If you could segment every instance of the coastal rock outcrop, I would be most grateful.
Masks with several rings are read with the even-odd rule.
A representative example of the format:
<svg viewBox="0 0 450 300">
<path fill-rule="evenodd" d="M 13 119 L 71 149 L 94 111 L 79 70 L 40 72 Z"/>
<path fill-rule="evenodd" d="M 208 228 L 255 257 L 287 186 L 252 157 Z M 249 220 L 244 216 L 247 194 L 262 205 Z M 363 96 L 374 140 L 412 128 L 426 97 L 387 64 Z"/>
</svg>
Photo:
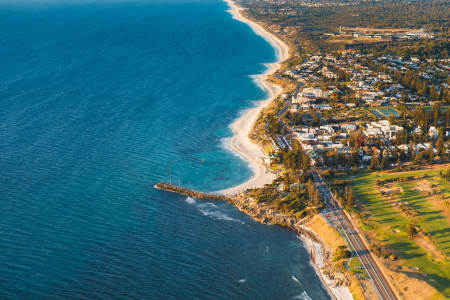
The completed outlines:
<svg viewBox="0 0 450 300">
<path fill-rule="evenodd" d="M 323 242 L 319 235 L 305 224 L 308 218 L 298 219 L 292 214 L 286 214 L 272 208 L 268 205 L 259 202 L 255 199 L 246 195 L 244 192 L 231 198 L 231 202 L 239 209 L 252 217 L 259 222 L 267 224 L 278 225 L 289 228 L 295 231 L 300 238 L 304 241 L 307 248 L 310 253 L 311 262 L 321 277 L 325 285 L 330 291 L 331 296 L 335 294 L 335 289 L 341 286 L 348 287 L 350 283 L 348 275 L 345 271 L 338 268 L 331 262 L 332 251 L 327 244 Z M 335 299 L 342 299 L 338 295 Z"/>
<path fill-rule="evenodd" d="M 259 203 L 254 199 L 250 197 L 246 197 L 245 194 L 239 194 L 230 200 L 238 209 L 244 212 L 252 217 L 256 220 L 262 223 L 275 225 L 279 225 L 285 227 L 292 226 L 298 222 L 298 221 L 295 217 L 290 215 L 284 214 L 269 207 L 267 207 Z"/>
</svg>

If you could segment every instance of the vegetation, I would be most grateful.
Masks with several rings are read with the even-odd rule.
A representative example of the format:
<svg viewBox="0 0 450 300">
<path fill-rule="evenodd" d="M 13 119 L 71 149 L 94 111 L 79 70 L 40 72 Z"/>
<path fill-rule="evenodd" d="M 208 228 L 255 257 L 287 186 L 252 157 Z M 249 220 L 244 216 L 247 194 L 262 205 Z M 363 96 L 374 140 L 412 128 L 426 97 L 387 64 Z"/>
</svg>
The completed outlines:
<svg viewBox="0 0 450 300">
<path fill-rule="evenodd" d="M 244 12 L 248 17 L 263 22 L 271 31 L 287 41 L 295 53 L 271 79 L 276 82 L 284 82 L 284 95 L 277 98 L 259 117 L 251 136 L 265 147 L 265 161 L 268 168 L 277 172 L 279 176 L 273 183 L 262 188 L 247 191 L 248 195 L 258 202 L 288 214 L 294 214 L 298 219 L 313 215 L 325 206 L 321 194 L 311 181 L 311 161 L 321 170 L 338 202 L 358 220 L 360 226 L 368 236 L 373 254 L 387 260 L 403 273 L 424 279 L 445 297 L 450 297 L 450 168 L 411 172 L 424 164 L 442 164 L 449 161 L 448 129 L 450 125 L 450 104 L 448 60 L 450 47 L 448 30 L 450 2 L 441 0 L 419 1 L 334 1 L 320 0 L 312 2 L 304 0 L 237 0 L 238 4 L 249 9 Z M 351 257 L 351 250 L 343 245 L 335 245 L 332 257 L 335 268 L 347 268 L 359 277 L 364 277 L 365 273 L 358 258 Z M 346 170 L 346 175 L 335 176 L 336 171 Z M 302 94 L 306 87 L 315 91 Z M 343 127 L 342 123 L 349 123 L 355 127 Z"/>
<path fill-rule="evenodd" d="M 449 93 L 448 88 L 442 88 L 438 91 L 435 86 L 433 82 L 441 81 L 448 82 L 448 74 L 442 74 L 443 80 L 439 80 L 440 78 L 435 77 L 428 80 L 423 79 L 417 72 L 413 72 L 410 70 L 405 71 L 407 72 L 395 71 L 389 69 L 388 65 L 382 64 L 375 64 L 372 60 L 365 58 L 358 60 L 358 62 L 366 66 L 367 66 L 371 69 L 379 72 L 383 72 L 392 76 L 396 81 L 400 83 L 404 86 L 408 88 L 422 96 L 427 97 L 431 100 L 436 101 L 442 101 L 448 103 L 450 102 L 450 97 Z M 402 94 L 403 102 L 405 102 L 406 94 Z M 376 54 L 380 56 L 380 53 L 387 54 L 383 51 L 381 51 Z M 444 47 L 449 48 L 450 46 L 449 42 Z M 427 56 L 428 59 L 433 56 Z"/>
<path fill-rule="evenodd" d="M 444 200 L 450 196 L 449 182 L 445 174 L 449 173 L 448 168 L 440 169 L 395 173 L 364 173 L 351 177 L 348 182 L 355 192 L 359 214 L 363 216 L 360 220 L 362 228 L 368 235 L 376 255 L 394 260 L 399 259 L 402 265 L 428 275 L 424 279 L 431 285 L 435 287 L 446 297 L 450 297 L 450 246 L 450 219 L 448 209 L 444 205 Z"/>
<path fill-rule="evenodd" d="M 317 189 L 314 186 L 309 176 L 293 176 L 286 173 L 281 177 L 273 182 L 274 183 L 261 188 L 250 189 L 247 193 L 248 196 L 253 198 L 259 203 L 269 205 L 277 210 L 295 215 L 300 218 L 316 213 L 324 206 L 321 195 Z M 296 183 L 291 183 L 294 177 L 296 178 Z"/>
<path fill-rule="evenodd" d="M 417 57 L 423 59 L 429 58 L 438 59 L 443 59 L 449 57 L 449 44 L 448 40 L 445 39 L 441 40 L 433 40 L 411 41 L 407 41 L 392 43 L 380 43 L 368 45 L 364 44 L 358 45 L 358 49 L 360 53 L 367 54 L 371 54 L 376 55 L 380 53 L 386 54 L 397 55 L 401 57 L 406 59 L 412 57 Z"/>
<path fill-rule="evenodd" d="M 343 259 L 350 258 L 352 254 L 351 251 L 348 250 L 347 246 L 343 245 L 341 246 L 339 246 L 335 252 L 333 254 L 333 261 L 337 261 Z"/>
<path fill-rule="evenodd" d="M 329 43 L 323 36 L 324 32 L 337 32 L 341 26 L 349 27 L 394 28 L 425 29 L 437 33 L 438 38 L 448 37 L 449 13 L 449 2 L 442 0 L 420 1 L 396 1 L 392 0 L 374 1 L 357 1 L 349 2 L 340 0 L 331 2 L 324 0 L 312 3 L 307 1 L 298 1 L 288 0 L 282 1 L 238 0 L 242 6 L 249 8 L 248 14 L 255 19 L 262 20 L 273 28 L 282 28 L 277 32 L 297 47 L 299 54 L 306 51 L 311 52 L 319 50 L 325 51 L 342 50 L 349 46 L 345 41 Z M 356 39 L 356 43 L 349 47 L 359 47 L 373 41 L 370 39 Z M 435 55 L 443 56 L 448 55 L 440 46 L 439 50 L 423 51 Z M 399 47 L 404 46 L 400 42 Z M 382 45 L 387 43 L 381 41 Z M 422 53 L 419 49 L 418 53 Z"/>
</svg>

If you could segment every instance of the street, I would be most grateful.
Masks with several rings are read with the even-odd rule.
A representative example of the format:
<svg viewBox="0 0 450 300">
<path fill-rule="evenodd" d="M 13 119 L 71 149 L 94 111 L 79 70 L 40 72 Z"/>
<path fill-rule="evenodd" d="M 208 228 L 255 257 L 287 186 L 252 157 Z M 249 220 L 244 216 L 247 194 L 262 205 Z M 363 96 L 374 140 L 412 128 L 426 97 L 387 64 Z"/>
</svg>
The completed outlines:
<svg viewBox="0 0 450 300">
<path fill-rule="evenodd" d="M 316 186 L 322 194 L 324 201 L 328 207 L 323 213 L 328 223 L 336 229 L 340 228 L 346 236 L 351 248 L 353 248 L 373 282 L 379 296 L 383 300 L 396 300 L 398 299 L 396 295 L 393 291 L 390 284 L 384 276 L 370 253 L 370 250 L 365 245 L 357 231 L 340 207 L 335 198 L 332 194 L 327 185 L 317 172 L 313 172 L 314 182 Z"/>
</svg>

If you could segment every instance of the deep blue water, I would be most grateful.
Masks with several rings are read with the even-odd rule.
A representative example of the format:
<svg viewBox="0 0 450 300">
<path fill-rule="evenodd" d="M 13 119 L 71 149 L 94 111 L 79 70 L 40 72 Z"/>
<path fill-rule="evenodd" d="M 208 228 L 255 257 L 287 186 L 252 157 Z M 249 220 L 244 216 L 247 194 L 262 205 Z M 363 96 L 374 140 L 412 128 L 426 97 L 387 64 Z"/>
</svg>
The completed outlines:
<svg viewBox="0 0 450 300">
<path fill-rule="evenodd" d="M 154 190 L 151 186 L 158 181 L 167 180 L 168 164 L 172 163 L 173 180 L 187 186 L 206 191 L 218 190 L 241 183 L 252 175 L 247 164 L 223 148 L 223 138 L 230 136 L 229 124 L 246 108 L 265 95 L 254 83 L 250 75 L 263 72 L 265 63 L 275 61 L 274 49 L 247 26 L 232 19 L 226 11 L 226 4 L 218 0 L 168 1 L 0 0 L 0 299 L 291 299 L 329 299 L 308 261 L 308 253 L 294 234 L 277 227 L 258 224 L 229 204 L 196 200 Z"/>
</svg>

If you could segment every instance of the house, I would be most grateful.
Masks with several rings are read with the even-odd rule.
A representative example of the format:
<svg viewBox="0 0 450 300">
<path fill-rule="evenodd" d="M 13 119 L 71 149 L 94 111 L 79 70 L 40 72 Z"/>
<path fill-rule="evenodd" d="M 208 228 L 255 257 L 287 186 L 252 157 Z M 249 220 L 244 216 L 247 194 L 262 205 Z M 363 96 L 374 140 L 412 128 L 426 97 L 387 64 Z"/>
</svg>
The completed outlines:
<svg viewBox="0 0 450 300">
<path fill-rule="evenodd" d="M 300 104 L 314 102 L 317 100 L 313 95 L 307 93 L 299 92 L 301 93 L 297 93 L 294 97 L 293 95 L 292 98 L 291 102 Z"/>
<path fill-rule="evenodd" d="M 323 91 L 319 88 L 310 87 L 308 88 L 304 88 L 302 91 L 302 93 L 304 97 L 315 98 L 328 98 L 329 96 L 329 92 L 327 91 Z"/>
<path fill-rule="evenodd" d="M 362 161 L 365 163 L 370 162 L 372 157 L 373 156 L 368 155 L 364 155 L 362 158 Z"/>
<path fill-rule="evenodd" d="M 366 125 L 366 129 L 364 132 L 365 135 L 371 137 L 378 137 L 383 136 L 389 139 L 393 139 L 396 136 L 397 132 L 404 131 L 403 127 L 394 125 L 390 125 L 390 122 L 387 120 L 382 120 L 378 122 L 371 122 L 367 124 Z"/>
<path fill-rule="evenodd" d="M 320 129 L 325 131 L 330 134 L 333 134 L 335 132 L 333 126 L 329 125 L 323 125 L 319 127 L 321 128 Z"/>
<path fill-rule="evenodd" d="M 437 138 L 439 134 L 439 130 L 437 129 L 435 128 L 437 127 L 431 126 L 428 133 L 429 136 L 434 139 L 438 139 Z"/>
<path fill-rule="evenodd" d="M 337 75 L 332 72 L 328 71 L 324 72 L 323 75 L 327 78 L 332 79 L 336 79 L 337 77 Z"/>
<path fill-rule="evenodd" d="M 315 108 L 322 110 L 330 110 L 333 108 L 328 104 L 320 104 L 315 106 L 317 107 Z"/>
<path fill-rule="evenodd" d="M 419 136 L 422 132 L 422 130 L 420 126 L 419 126 L 412 131 L 413 134 L 418 134 Z"/>
<path fill-rule="evenodd" d="M 305 132 L 307 133 L 303 132 L 298 132 L 296 133 L 299 140 L 302 141 L 315 140 L 315 135 L 311 133 Z"/>
<path fill-rule="evenodd" d="M 333 143 L 331 146 L 332 149 L 339 149 L 343 148 L 343 145 L 339 143 Z"/>
<path fill-rule="evenodd" d="M 302 140 L 301 145 L 304 150 L 313 150 L 318 144 L 318 142 L 316 141 L 303 141 Z"/>
<path fill-rule="evenodd" d="M 301 108 L 300 104 L 296 103 L 293 103 L 290 107 L 290 112 L 298 112 Z"/>
<path fill-rule="evenodd" d="M 343 123 L 345 124 L 341 124 L 341 128 L 346 131 L 348 132 L 352 132 L 357 130 L 357 126 L 355 124 L 347 123 Z"/>
</svg>

